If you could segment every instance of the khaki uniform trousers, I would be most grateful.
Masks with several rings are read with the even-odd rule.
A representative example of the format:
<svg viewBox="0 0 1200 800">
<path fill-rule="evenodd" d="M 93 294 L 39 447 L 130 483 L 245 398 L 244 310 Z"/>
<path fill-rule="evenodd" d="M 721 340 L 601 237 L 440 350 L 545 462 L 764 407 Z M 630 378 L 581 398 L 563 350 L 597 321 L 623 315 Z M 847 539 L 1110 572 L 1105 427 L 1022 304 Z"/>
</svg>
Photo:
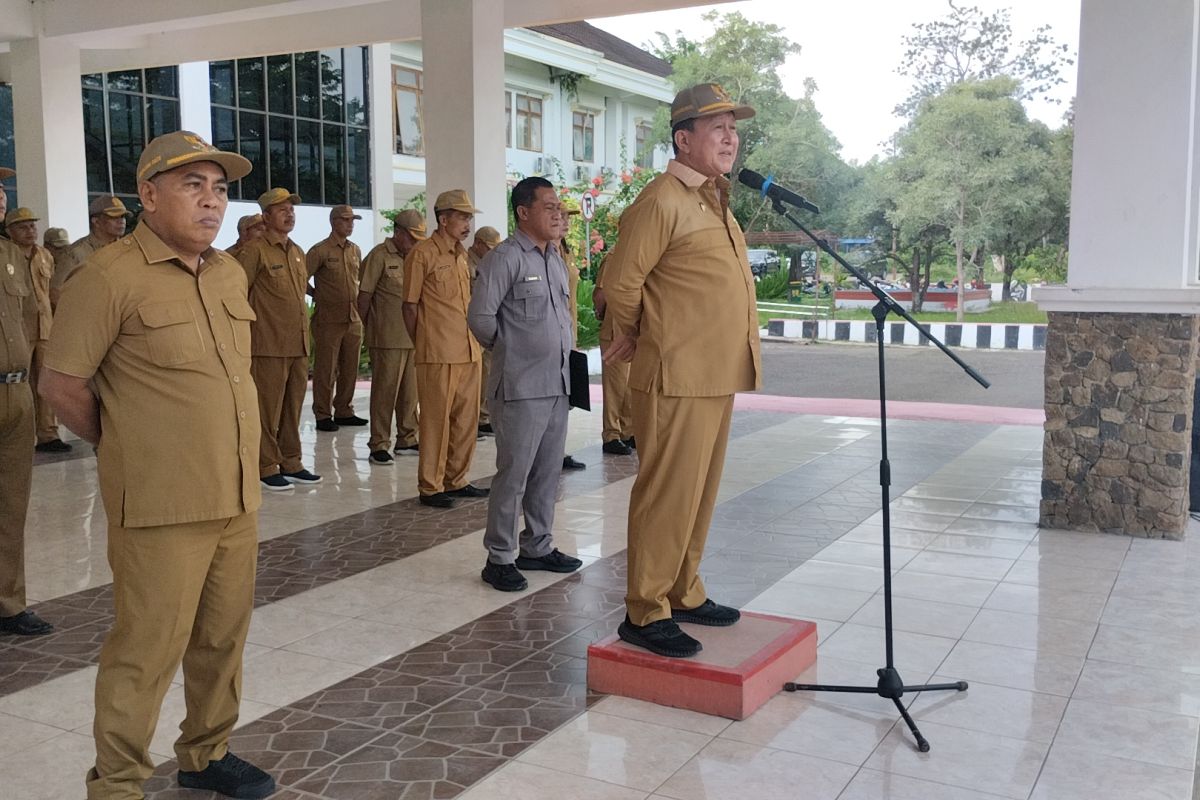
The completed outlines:
<svg viewBox="0 0 1200 800">
<path fill-rule="evenodd" d="M 602 442 L 630 439 L 633 435 L 630 392 L 628 386 L 630 362 L 603 362 L 602 366 L 603 418 Z M 601 349 L 606 349 L 612 340 L 601 339 Z"/>
<path fill-rule="evenodd" d="M 308 381 L 307 358 L 302 356 L 292 357 L 253 356 L 251 366 L 251 374 L 257 386 L 262 431 L 260 449 L 260 478 L 280 473 L 293 473 L 302 469 L 299 429 L 300 415 Z"/>
<path fill-rule="evenodd" d="M 12 616 L 26 610 L 25 576 L 24 561 L 25 556 L 24 535 L 31 488 L 34 434 L 34 417 L 32 393 L 29 383 L 0 384 L 0 616 Z"/>
<path fill-rule="evenodd" d="M 707 594 L 698 572 L 719 487 L 732 415 L 733 396 L 705 397 L 666 397 L 658 389 L 650 392 L 632 390 L 633 426 L 639 454 L 639 472 L 631 493 L 628 528 L 628 585 L 626 601 L 630 621 L 637 626 L 670 617 L 673 608 L 693 608 L 703 603 Z"/>
<path fill-rule="evenodd" d="M 36 440 L 39 444 L 52 441 L 60 438 L 56 416 L 48 403 L 38 395 L 38 379 L 42 366 L 47 342 L 43 340 L 35 343 L 32 353 L 32 364 L 30 372 L 30 383 L 32 388 L 36 425 Z"/>
<path fill-rule="evenodd" d="M 419 427 L 420 442 L 418 472 L 418 486 L 420 494 L 427 495 L 460 488 L 465 485 L 476 444 L 480 392 L 479 388 L 480 368 L 479 362 L 450 364 L 420 364 L 416 365 L 418 394 L 420 404 Z"/>
<path fill-rule="evenodd" d="M 368 445 L 369 451 L 388 450 L 392 447 L 391 429 L 393 417 L 396 423 L 395 446 L 410 447 L 418 442 L 417 434 L 418 418 L 418 399 L 414 353 L 413 348 L 392 348 L 370 347 L 370 358 L 372 376 L 370 394 L 370 439 Z"/>
<path fill-rule="evenodd" d="M 312 325 L 314 346 L 313 383 L 313 413 L 318 420 L 334 417 L 354 417 L 353 398 L 358 374 L 360 353 L 363 337 L 363 328 L 360 322 L 331 324 L 316 324 Z"/>
<path fill-rule="evenodd" d="M 115 622 L 102 647 L 96 684 L 94 735 L 97 752 L 96 766 L 87 776 L 87 800 L 132 800 L 143 797 L 140 785 L 155 769 L 148 749 L 157 725 L 162 702 L 182 658 L 187 713 L 175 749 L 180 769 L 195 772 L 226 755 L 228 738 L 237 721 L 241 694 L 243 650 L 252 612 L 257 551 L 257 513 L 217 520 L 128 530 L 111 523 L 108 530 L 108 555 L 113 575 Z"/>
<path fill-rule="evenodd" d="M 483 349 L 481 361 L 482 365 L 480 381 L 480 402 L 479 425 L 490 424 L 490 413 L 486 396 L 486 387 L 491 364 L 491 352 Z"/>
</svg>

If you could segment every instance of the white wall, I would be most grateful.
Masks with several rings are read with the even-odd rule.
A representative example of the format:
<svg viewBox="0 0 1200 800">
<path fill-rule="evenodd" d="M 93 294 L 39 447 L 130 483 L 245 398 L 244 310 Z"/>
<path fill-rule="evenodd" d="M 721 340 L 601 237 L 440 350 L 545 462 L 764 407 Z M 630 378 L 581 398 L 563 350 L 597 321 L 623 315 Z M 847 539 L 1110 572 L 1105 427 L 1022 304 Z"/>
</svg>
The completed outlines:
<svg viewBox="0 0 1200 800">
<path fill-rule="evenodd" d="M 305 251 L 330 235 L 329 206 L 305 206 L 296 206 L 296 224 L 290 238 Z M 232 201 L 229 205 L 219 234 L 214 244 L 220 248 L 228 247 L 238 239 L 237 222 L 243 216 L 261 212 L 256 202 Z M 362 220 L 356 221 L 354 231 L 350 238 L 362 249 L 364 255 L 385 237 L 372 229 L 371 218 L 372 209 L 356 209 L 355 212 L 362 216 Z"/>
</svg>

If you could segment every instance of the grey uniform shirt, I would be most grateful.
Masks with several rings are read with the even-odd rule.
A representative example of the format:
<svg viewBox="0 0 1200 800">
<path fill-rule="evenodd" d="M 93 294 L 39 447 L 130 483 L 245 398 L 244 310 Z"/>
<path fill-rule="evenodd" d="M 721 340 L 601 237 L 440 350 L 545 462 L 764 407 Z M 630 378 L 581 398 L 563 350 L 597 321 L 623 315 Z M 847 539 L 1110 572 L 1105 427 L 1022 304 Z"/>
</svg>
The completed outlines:
<svg viewBox="0 0 1200 800">
<path fill-rule="evenodd" d="M 481 261 L 468 312 L 468 325 L 481 345 L 492 352 L 492 362 L 486 389 L 488 396 L 507 401 L 566 395 L 570 386 L 569 355 L 573 342 L 566 267 L 555 248 L 547 246 L 544 254 L 523 231 L 518 231 L 498 246 Z"/>
</svg>

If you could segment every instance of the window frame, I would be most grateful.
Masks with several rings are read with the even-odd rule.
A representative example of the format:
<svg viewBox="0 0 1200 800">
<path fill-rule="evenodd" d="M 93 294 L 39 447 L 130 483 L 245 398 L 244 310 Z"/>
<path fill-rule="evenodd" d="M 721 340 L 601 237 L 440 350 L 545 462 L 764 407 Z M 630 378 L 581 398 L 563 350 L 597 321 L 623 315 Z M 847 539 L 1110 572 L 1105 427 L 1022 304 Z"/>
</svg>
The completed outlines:
<svg viewBox="0 0 1200 800">
<path fill-rule="evenodd" d="M 513 139 L 515 148 L 527 152 L 544 153 L 544 134 L 545 97 L 518 91 L 514 91 L 514 130 Z M 536 137 L 530 135 L 527 142 L 520 137 L 522 117 L 526 119 L 526 131 L 532 131 L 531 122 L 536 119 Z M 523 99 L 528 101 L 528 108 L 522 110 L 520 102 Z M 536 112 L 532 109 L 535 102 L 537 106 Z"/>
<path fill-rule="evenodd" d="M 393 144 L 393 154 L 417 157 L 424 157 L 423 80 L 423 70 L 399 64 L 392 64 Z M 406 150 L 401 134 L 400 105 L 400 92 L 412 94 L 415 100 L 418 143 L 413 150 Z M 411 73 L 414 77 L 414 84 L 402 84 L 397 78 L 397 72 Z"/>
<path fill-rule="evenodd" d="M 574 162 L 592 164 L 596 163 L 595 148 L 595 137 L 597 113 L 589 109 L 574 108 L 572 112 L 572 155 Z M 576 150 L 576 132 L 579 132 L 579 142 L 582 152 Z"/>
</svg>

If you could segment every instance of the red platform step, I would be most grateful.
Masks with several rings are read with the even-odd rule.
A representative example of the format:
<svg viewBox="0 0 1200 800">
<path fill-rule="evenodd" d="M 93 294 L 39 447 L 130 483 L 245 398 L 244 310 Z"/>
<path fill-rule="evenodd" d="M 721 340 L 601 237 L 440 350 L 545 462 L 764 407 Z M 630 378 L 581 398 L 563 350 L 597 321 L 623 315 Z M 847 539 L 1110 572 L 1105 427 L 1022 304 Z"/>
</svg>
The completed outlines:
<svg viewBox="0 0 1200 800">
<path fill-rule="evenodd" d="M 592 690 L 739 720 L 745 719 L 816 660 L 817 630 L 813 622 L 743 611 L 741 622 L 726 629 L 685 624 L 680 627 L 703 643 L 703 652 L 690 659 L 665 658 L 624 643 L 615 634 L 588 647 L 588 686 Z"/>
</svg>

